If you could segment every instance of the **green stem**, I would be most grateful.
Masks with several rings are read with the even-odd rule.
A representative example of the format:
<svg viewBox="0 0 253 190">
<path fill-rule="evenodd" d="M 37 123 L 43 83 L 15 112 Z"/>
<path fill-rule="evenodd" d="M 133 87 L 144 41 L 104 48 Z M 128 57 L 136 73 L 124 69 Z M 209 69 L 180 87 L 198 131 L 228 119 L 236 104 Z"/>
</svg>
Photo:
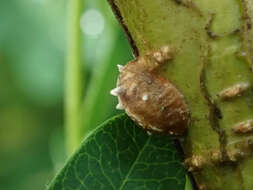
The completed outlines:
<svg viewBox="0 0 253 190">
<path fill-rule="evenodd" d="M 252 146 L 253 138 L 252 128 L 253 112 L 252 100 L 253 94 L 252 88 L 253 80 L 252 76 L 253 54 L 253 0 L 207 0 L 203 1 L 183 0 L 108 0 L 118 19 L 125 30 L 136 54 L 144 55 L 164 45 L 169 45 L 177 51 L 172 62 L 165 67 L 161 74 L 169 79 L 183 94 L 188 104 L 191 117 L 191 121 L 182 145 L 185 157 L 185 164 L 192 173 L 199 190 L 253 190 L 253 184 L 253 150 Z"/>
<path fill-rule="evenodd" d="M 69 8 L 68 25 L 68 38 L 67 55 L 65 87 L 65 123 L 66 141 L 66 145 L 67 153 L 70 154 L 75 150 L 80 143 L 81 139 L 80 134 L 81 129 L 80 114 L 81 101 L 82 97 L 83 81 L 83 76 L 81 60 L 81 40 L 80 19 L 83 7 L 83 0 L 69 0 L 69 5 L 68 10 Z"/>
</svg>

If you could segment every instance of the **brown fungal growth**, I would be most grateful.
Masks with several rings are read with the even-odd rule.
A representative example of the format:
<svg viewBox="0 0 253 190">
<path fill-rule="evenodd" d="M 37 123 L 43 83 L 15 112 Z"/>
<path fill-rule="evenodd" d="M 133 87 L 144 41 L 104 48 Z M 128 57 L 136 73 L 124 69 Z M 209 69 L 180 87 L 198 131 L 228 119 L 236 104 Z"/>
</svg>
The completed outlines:
<svg viewBox="0 0 253 190">
<path fill-rule="evenodd" d="M 184 163 L 186 167 L 187 169 L 188 167 L 188 171 L 195 171 L 203 168 L 203 167 L 207 162 L 207 161 L 203 156 L 199 155 L 193 155 L 193 156 L 185 160 Z"/>
<path fill-rule="evenodd" d="M 250 85 L 248 83 L 242 82 L 243 83 L 239 83 L 225 89 L 216 95 L 223 100 L 228 100 L 235 97 L 241 96 L 245 91 L 249 89 Z"/>
<path fill-rule="evenodd" d="M 184 97 L 176 87 L 168 80 L 159 75 L 158 72 L 159 67 L 172 59 L 174 53 L 168 46 L 164 46 L 160 50 L 148 53 L 145 55 L 138 58 L 124 66 L 119 66 L 120 75 L 119 75 L 116 88 L 111 91 L 112 95 L 118 96 L 119 103 L 117 106 L 118 109 L 124 109 L 129 116 L 146 130 L 152 132 L 160 132 L 176 135 L 182 135 L 185 131 L 187 127 L 189 119 L 189 113 Z"/>
<path fill-rule="evenodd" d="M 216 164 L 221 162 L 222 158 L 222 156 L 220 150 L 214 150 L 216 151 L 211 151 L 210 155 L 210 159 L 213 163 L 217 163 Z"/>
<path fill-rule="evenodd" d="M 251 120 L 247 120 L 239 123 L 235 125 L 232 129 L 233 132 L 237 134 L 246 134 L 253 131 L 253 119 L 249 119 Z"/>
<path fill-rule="evenodd" d="M 207 188 L 205 184 L 201 184 L 200 186 L 199 184 L 199 190 L 206 190 Z"/>
<path fill-rule="evenodd" d="M 226 160 L 225 161 L 222 157 L 222 152 L 218 149 L 213 149 L 201 154 L 195 154 L 185 159 L 184 164 L 188 171 L 192 171 L 194 172 L 202 169 L 207 167 L 211 167 L 214 165 L 218 166 L 219 165 L 226 163 L 237 163 L 241 160 L 246 159 L 253 155 L 253 140 L 251 136 L 249 139 L 237 141 L 228 145 L 227 148 L 227 153 L 228 159 Z"/>
</svg>

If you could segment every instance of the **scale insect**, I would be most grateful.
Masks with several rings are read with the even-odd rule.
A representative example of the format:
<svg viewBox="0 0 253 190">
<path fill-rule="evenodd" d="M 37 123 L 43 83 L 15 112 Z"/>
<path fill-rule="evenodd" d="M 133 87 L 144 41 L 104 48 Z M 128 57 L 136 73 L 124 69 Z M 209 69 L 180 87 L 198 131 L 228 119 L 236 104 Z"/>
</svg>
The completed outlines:
<svg viewBox="0 0 253 190">
<path fill-rule="evenodd" d="M 118 65 L 118 67 L 120 74 L 117 81 L 117 87 L 111 91 L 111 94 L 118 97 L 119 104 L 115 107 L 118 109 L 125 109 L 126 112 L 132 119 L 149 132 L 163 133 L 167 133 L 171 135 L 183 135 L 187 128 L 189 120 L 189 111 L 183 95 L 170 81 L 158 74 L 158 69 L 164 64 L 173 59 L 173 51 L 169 46 L 165 46 L 156 51 L 150 52 L 143 56 L 141 56 L 130 62 L 125 66 Z"/>
</svg>

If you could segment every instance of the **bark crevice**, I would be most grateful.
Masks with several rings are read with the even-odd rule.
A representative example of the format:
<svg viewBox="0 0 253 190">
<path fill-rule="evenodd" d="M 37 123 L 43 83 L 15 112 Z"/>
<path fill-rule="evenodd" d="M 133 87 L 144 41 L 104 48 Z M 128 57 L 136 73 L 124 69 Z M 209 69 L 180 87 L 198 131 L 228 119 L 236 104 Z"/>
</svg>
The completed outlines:
<svg viewBox="0 0 253 190">
<path fill-rule="evenodd" d="M 214 99 L 213 100 L 206 86 L 206 69 L 207 65 L 209 62 L 208 57 L 205 57 L 204 60 L 201 71 L 200 76 L 200 88 L 203 96 L 206 100 L 208 104 L 209 108 L 209 121 L 212 128 L 218 135 L 219 137 L 220 148 L 221 156 L 221 160 L 224 162 L 229 161 L 229 158 L 226 150 L 227 140 L 225 130 L 221 129 L 220 125 L 219 124 L 219 120 L 222 119 L 222 114 Z"/>
<path fill-rule="evenodd" d="M 131 35 L 131 34 L 126 25 L 124 22 L 124 21 L 119 9 L 115 3 L 114 0 L 107 0 L 111 7 L 111 8 L 115 15 L 122 28 L 123 29 L 128 40 L 132 49 L 132 51 L 135 57 L 138 57 L 139 56 L 139 52 L 134 40 L 132 36 Z"/>
</svg>

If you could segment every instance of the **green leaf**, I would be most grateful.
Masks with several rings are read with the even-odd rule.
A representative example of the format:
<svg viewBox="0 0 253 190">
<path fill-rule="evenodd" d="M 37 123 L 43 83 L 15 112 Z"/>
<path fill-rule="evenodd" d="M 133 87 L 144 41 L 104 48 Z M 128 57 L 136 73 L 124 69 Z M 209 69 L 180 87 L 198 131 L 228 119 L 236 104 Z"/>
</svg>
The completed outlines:
<svg viewBox="0 0 253 190">
<path fill-rule="evenodd" d="M 186 190 L 193 190 L 193 188 L 190 178 L 186 175 L 185 189 Z"/>
<path fill-rule="evenodd" d="M 48 190 L 166 190 L 183 190 L 185 186 L 185 171 L 181 163 L 180 158 L 175 146 L 174 141 L 167 136 L 163 135 L 153 135 L 149 136 L 145 131 L 136 125 L 125 114 L 115 117 L 104 123 L 95 130 L 89 137 L 85 139 L 80 148 L 67 163 L 49 186 Z"/>
</svg>

